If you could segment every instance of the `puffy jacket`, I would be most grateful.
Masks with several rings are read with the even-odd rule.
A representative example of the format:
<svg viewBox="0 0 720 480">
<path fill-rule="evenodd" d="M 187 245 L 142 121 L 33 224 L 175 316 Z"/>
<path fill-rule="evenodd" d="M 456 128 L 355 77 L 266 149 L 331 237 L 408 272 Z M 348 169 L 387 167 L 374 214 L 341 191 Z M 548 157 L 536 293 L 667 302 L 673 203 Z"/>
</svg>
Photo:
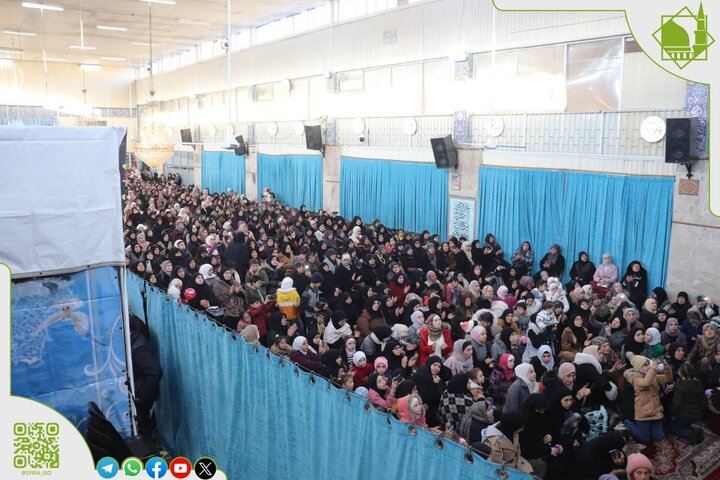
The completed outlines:
<svg viewBox="0 0 720 480">
<path fill-rule="evenodd" d="M 645 374 L 635 369 L 625 371 L 624 375 L 625 379 L 633 386 L 635 392 L 634 407 L 635 412 L 634 419 L 637 421 L 646 421 L 659 420 L 663 418 L 663 407 L 660 401 L 660 389 L 662 385 L 672 380 L 672 373 L 670 369 L 666 370 L 661 374 L 650 368 Z"/>
<path fill-rule="evenodd" d="M 518 434 L 514 435 L 512 441 L 503 434 L 497 427 L 498 423 L 488 426 L 482 433 L 483 442 L 490 446 L 491 450 L 490 457 L 487 459 L 497 464 L 504 465 L 517 469 L 526 473 L 533 473 L 533 469 L 529 462 L 521 456 L 521 453 Z"/>
</svg>

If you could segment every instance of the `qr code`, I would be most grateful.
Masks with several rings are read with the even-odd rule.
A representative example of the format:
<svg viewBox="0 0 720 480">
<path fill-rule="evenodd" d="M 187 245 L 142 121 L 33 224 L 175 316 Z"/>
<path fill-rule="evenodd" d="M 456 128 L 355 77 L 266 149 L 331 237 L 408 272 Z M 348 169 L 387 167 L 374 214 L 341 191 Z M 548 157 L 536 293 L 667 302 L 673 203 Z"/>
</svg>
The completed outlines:
<svg viewBox="0 0 720 480">
<path fill-rule="evenodd" d="M 14 452 L 13 463 L 15 468 L 22 469 L 54 469 L 59 468 L 59 425 L 55 423 L 14 423 Z"/>
</svg>

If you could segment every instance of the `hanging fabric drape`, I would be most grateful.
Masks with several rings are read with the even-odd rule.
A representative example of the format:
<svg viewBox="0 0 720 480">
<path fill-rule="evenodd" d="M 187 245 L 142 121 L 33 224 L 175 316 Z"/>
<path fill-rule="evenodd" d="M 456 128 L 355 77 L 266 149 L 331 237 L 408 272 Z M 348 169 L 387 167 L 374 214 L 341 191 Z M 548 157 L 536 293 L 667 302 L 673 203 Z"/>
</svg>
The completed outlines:
<svg viewBox="0 0 720 480">
<path fill-rule="evenodd" d="M 472 465 L 465 460 L 466 449 L 443 437 L 441 450 L 435 444 L 437 437 L 418 427 L 415 435 L 410 434 L 408 425 L 372 408 L 366 411 L 366 401 L 354 393 L 348 394 L 323 380 L 298 369 L 288 360 L 282 361 L 264 348 L 245 344 L 239 335 L 230 332 L 178 302 L 167 302 L 164 293 L 148 285 L 148 314 L 153 320 L 150 324 L 151 342 L 157 349 L 164 372 L 156 411 L 159 436 L 171 451 L 189 458 L 211 455 L 229 478 L 285 479 L 289 472 L 311 472 L 316 479 L 353 478 L 495 478 L 499 466 L 485 461 L 474 455 Z M 368 458 L 383 458 L 387 461 L 357 463 L 359 450 Z M 506 468 L 509 479 L 530 479 L 527 475 Z"/>
<path fill-rule="evenodd" d="M 648 273 L 648 285 L 650 290 L 657 286 L 665 287 L 668 264 L 673 205 L 673 192 L 674 178 L 647 177 L 568 172 L 567 176 L 564 215 L 566 223 L 563 236 L 560 242 L 565 248 L 568 268 L 567 272 L 580 251 L 587 251 L 592 261 L 597 265 L 601 264 L 603 253 L 607 252 L 611 254 L 620 274 L 619 282 L 629 262 L 640 259 Z"/>
<path fill-rule="evenodd" d="M 596 266 L 600 263 L 604 252 L 610 253 L 621 274 L 631 260 L 640 260 L 648 272 L 648 287 L 665 286 L 668 263 L 673 204 L 673 178 L 611 175 L 579 172 L 482 167 L 479 174 L 479 204 L 478 237 L 483 238 L 487 232 L 493 232 L 506 251 L 506 260 L 523 240 L 529 240 L 535 251 L 535 272 L 541 259 L 553 242 L 560 244 L 566 260 L 565 278 L 569 277 L 569 271 L 580 251 L 586 251 Z"/>
<path fill-rule="evenodd" d="M 483 239 L 487 233 L 493 233 L 505 251 L 505 259 L 511 262 L 511 254 L 525 241 L 529 241 L 536 254 L 532 271 L 536 271 L 540 259 L 553 243 L 559 242 L 563 220 L 563 172 L 551 170 L 533 170 L 484 167 L 480 169 L 478 205 L 479 218 L 478 223 L 478 238 Z"/>
<path fill-rule="evenodd" d="M 257 154 L 257 167 L 258 171 L 257 178 L 258 198 L 262 198 L 262 190 L 269 187 L 275 194 L 277 200 L 284 204 L 288 204 L 297 208 L 304 205 L 311 211 L 316 211 L 321 209 L 323 205 L 323 157 L 318 155 L 277 155 Z"/>
<path fill-rule="evenodd" d="M 204 151 L 202 157 L 201 180 L 202 188 L 208 188 L 211 193 L 225 193 L 229 187 L 236 193 L 245 194 L 245 156 L 238 156 L 233 152 L 224 152 Z"/>
<path fill-rule="evenodd" d="M 399 228 L 414 232 L 426 230 L 443 238 L 447 235 L 448 185 L 448 170 L 438 169 L 435 164 L 397 161 L 376 160 L 342 157 L 340 177 L 340 214 L 348 219 L 358 214 L 367 224 L 377 219 L 390 228 Z"/>
<path fill-rule="evenodd" d="M 126 277 L 126 289 L 128 301 L 128 309 L 141 319 L 141 320 L 146 321 L 144 306 L 145 280 L 134 274 L 128 274 Z"/>
</svg>

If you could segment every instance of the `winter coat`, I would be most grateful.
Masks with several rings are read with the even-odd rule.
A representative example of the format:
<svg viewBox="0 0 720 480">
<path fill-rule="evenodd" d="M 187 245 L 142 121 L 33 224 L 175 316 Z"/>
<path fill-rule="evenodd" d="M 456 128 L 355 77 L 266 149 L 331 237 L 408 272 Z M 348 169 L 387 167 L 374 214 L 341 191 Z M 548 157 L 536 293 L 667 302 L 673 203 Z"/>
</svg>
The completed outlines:
<svg viewBox="0 0 720 480">
<path fill-rule="evenodd" d="M 435 355 L 435 348 L 434 344 L 429 344 L 429 329 L 425 327 L 419 330 L 419 356 L 417 364 L 418 367 L 423 365 L 431 355 Z M 450 329 L 445 326 L 443 328 L 442 336 L 445 344 L 442 348 L 441 353 L 442 358 L 445 359 L 452 353 L 453 347 L 453 343 L 450 332 Z"/>
<path fill-rule="evenodd" d="M 674 417 L 678 417 L 695 420 L 700 420 L 704 418 L 707 411 L 708 404 L 702 383 L 697 379 L 680 379 L 675 388 L 669 413 Z"/>
<path fill-rule="evenodd" d="M 508 380 L 504 371 L 500 365 L 497 364 L 490 377 L 490 393 L 497 403 L 501 405 L 505 404 L 508 391 L 510 387 L 516 379 L 514 372 L 509 380 Z"/>
<path fill-rule="evenodd" d="M 659 420 L 663 418 L 663 407 L 660 401 L 660 387 L 672 380 L 672 373 L 669 369 L 660 374 L 651 368 L 644 374 L 635 369 L 625 371 L 624 376 L 627 382 L 633 386 L 635 392 L 634 405 L 634 421 L 646 421 Z"/>
<path fill-rule="evenodd" d="M 510 386 L 508 389 L 505 403 L 504 410 L 522 411 L 524 405 L 531 393 L 527 384 L 524 380 L 517 378 Z"/>
<path fill-rule="evenodd" d="M 526 473 L 532 473 L 533 469 L 527 460 L 521 456 L 521 453 L 518 434 L 514 435 L 512 440 L 508 439 L 497 427 L 498 423 L 491 425 L 482 431 L 482 439 L 491 449 L 491 453 L 488 460 L 497 464 L 503 465 L 514 468 Z"/>
</svg>

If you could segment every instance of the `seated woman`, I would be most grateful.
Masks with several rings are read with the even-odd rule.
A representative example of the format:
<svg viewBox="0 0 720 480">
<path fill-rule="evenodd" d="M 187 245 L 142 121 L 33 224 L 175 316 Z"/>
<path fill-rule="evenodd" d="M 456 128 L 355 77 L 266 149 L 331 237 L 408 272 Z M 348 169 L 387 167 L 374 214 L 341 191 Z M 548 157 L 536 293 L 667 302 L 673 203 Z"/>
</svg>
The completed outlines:
<svg viewBox="0 0 720 480">
<path fill-rule="evenodd" d="M 565 259 L 560 250 L 560 246 L 554 243 L 551 247 L 549 252 L 544 255 L 540 261 L 540 269 L 546 271 L 550 277 L 554 277 L 561 280 L 565 269 Z"/>
<path fill-rule="evenodd" d="M 561 350 L 558 355 L 561 360 L 571 362 L 575 359 L 575 355 L 591 344 L 592 336 L 583 325 L 583 319 L 581 315 L 576 315 L 571 325 L 568 325 L 563 331 L 561 337 Z"/>
<path fill-rule="evenodd" d="M 579 284 L 581 287 L 590 284 L 593 279 L 596 269 L 594 263 L 589 260 L 589 254 L 583 251 L 578 254 L 578 259 L 573 264 L 570 271 L 571 282 L 572 286 L 568 288 L 574 287 L 575 283 Z"/>
<path fill-rule="evenodd" d="M 604 253 L 601 265 L 596 268 L 591 284 L 593 292 L 597 294 L 598 296 L 603 297 L 607 295 L 608 291 L 612 284 L 618 280 L 618 267 L 612 263 L 612 256 L 608 253 Z"/>
<path fill-rule="evenodd" d="M 534 260 L 534 253 L 529 241 L 524 241 L 512 255 L 512 266 L 518 272 L 518 276 L 532 275 L 532 267 Z"/>
</svg>

